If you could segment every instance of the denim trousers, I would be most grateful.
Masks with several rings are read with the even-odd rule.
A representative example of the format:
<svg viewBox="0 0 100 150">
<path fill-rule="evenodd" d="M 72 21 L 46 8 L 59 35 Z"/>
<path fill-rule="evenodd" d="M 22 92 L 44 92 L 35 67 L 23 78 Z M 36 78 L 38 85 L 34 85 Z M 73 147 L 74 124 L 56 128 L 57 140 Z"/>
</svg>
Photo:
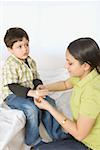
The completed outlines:
<svg viewBox="0 0 100 150">
<path fill-rule="evenodd" d="M 43 144 L 42 144 L 35 150 L 91 150 L 93 149 L 89 148 L 81 142 L 76 140 L 77 139 L 75 139 L 69 134 L 66 135 L 68 136 L 64 139 L 57 140 L 49 143 Z"/>
<path fill-rule="evenodd" d="M 12 94 L 8 96 L 5 101 L 8 106 L 13 109 L 17 109 L 23 111 L 26 117 L 25 132 L 25 143 L 28 145 L 36 145 L 40 143 L 42 139 L 41 139 L 39 131 L 39 127 L 41 120 L 47 132 L 52 139 L 54 141 L 60 139 L 65 139 L 67 134 L 63 132 L 61 127 L 58 123 L 52 116 L 48 111 L 44 110 L 40 110 L 34 103 L 34 102 L 33 98 L 30 97 L 26 98 L 17 96 L 14 94 Z M 48 96 L 46 96 L 45 99 L 51 104 L 55 107 L 55 103 L 53 99 Z"/>
</svg>

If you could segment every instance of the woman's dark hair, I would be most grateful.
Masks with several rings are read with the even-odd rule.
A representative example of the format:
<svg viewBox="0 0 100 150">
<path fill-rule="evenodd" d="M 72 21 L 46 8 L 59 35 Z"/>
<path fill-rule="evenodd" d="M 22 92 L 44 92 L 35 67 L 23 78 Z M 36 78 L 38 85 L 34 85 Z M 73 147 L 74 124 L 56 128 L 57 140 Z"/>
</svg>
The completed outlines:
<svg viewBox="0 0 100 150">
<path fill-rule="evenodd" d="M 71 55 L 81 63 L 79 64 L 82 64 L 86 62 L 87 63 L 91 66 L 92 70 L 95 68 L 100 75 L 100 49 L 98 45 L 92 38 L 87 37 L 85 38 L 81 38 L 74 40 L 76 41 L 71 42 L 67 48 Z"/>
<path fill-rule="evenodd" d="M 17 27 L 13 27 L 15 28 L 11 28 L 7 30 L 5 36 L 4 37 L 4 41 L 7 47 L 12 48 L 13 44 L 18 41 L 22 41 L 23 37 L 25 37 L 29 42 L 29 38 L 28 35 L 25 30 L 22 30 L 24 29 Z"/>
</svg>

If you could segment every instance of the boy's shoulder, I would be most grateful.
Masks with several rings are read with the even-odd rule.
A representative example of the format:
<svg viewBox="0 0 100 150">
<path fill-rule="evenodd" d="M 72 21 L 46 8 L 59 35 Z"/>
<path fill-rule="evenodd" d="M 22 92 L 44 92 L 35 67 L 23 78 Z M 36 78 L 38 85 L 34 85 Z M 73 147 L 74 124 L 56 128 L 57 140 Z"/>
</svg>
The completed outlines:
<svg viewBox="0 0 100 150">
<path fill-rule="evenodd" d="M 5 64 L 3 65 L 11 66 L 9 65 L 13 66 L 11 65 L 15 66 L 19 66 L 22 65 L 22 61 L 15 57 L 16 56 L 11 55 L 5 60 Z M 35 60 L 33 59 L 31 58 L 33 57 L 28 56 L 27 59 L 28 63 L 35 66 L 36 64 Z"/>
<path fill-rule="evenodd" d="M 10 55 L 6 60 L 5 62 L 8 63 L 18 63 L 18 61 L 14 56 Z"/>
<path fill-rule="evenodd" d="M 31 63 L 36 64 L 36 61 L 30 56 L 28 56 L 27 59 L 28 62 Z"/>
<path fill-rule="evenodd" d="M 19 65 L 20 63 L 16 58 L 11 55 L 5 60 L 4 66 L 6 67 L 7 66 L 14 66 L 15 67 Z"/>
</svg>

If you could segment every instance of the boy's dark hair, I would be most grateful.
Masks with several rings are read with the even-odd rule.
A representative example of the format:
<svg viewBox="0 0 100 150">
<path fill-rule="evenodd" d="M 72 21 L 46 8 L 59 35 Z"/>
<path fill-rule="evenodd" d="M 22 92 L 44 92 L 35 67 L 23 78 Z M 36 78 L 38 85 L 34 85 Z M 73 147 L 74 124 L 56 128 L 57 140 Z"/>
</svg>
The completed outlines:
<svg viewBox="0 0 100 150">
<path fill-rule="evenodd" d="M 98 45 L 92 38 L 86 37 L 84 38 L 80 38 L 70 43 L 68 47 L 67 48 L 72 56 L 80 62 L 80 64 L 82 64 L 86 62 L 87 63 L 91 66 L 92 70 L 93 69 L 95 68 L 100 75 L 100 49 Z"/>
<path fill-rule="evenodd" d="M 11 28 L 7 30 L 5 35 L 4 38 L 4 43 L 5 43 L 7 47 L 12 48 L 13 44 L 18 41 L 22 41 L 23 37 L 25 37 L 29 42 L 29 37 L 25 30 L 21 29 L 23 28 L 16 27 L 12 27 L 14 28 Z"/>
</svg>

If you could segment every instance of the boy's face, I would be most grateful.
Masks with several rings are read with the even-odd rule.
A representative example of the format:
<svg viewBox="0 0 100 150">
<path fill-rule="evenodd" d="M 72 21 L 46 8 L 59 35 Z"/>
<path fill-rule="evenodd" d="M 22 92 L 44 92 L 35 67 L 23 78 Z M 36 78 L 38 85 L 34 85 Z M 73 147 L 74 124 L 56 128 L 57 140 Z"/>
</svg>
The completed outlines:
<svg viewBox="0 0 100 150">
<path fill-rule="evenodd" d="M 18 41 L 14 43 L 11 49 L 9 47 L 9 51 L 15 56 L 21 60 L 24 60 L 28 57 L 29 53 L 29 41 L 25 38 L 23 38 L 22 41 Z"/>
</svg>

